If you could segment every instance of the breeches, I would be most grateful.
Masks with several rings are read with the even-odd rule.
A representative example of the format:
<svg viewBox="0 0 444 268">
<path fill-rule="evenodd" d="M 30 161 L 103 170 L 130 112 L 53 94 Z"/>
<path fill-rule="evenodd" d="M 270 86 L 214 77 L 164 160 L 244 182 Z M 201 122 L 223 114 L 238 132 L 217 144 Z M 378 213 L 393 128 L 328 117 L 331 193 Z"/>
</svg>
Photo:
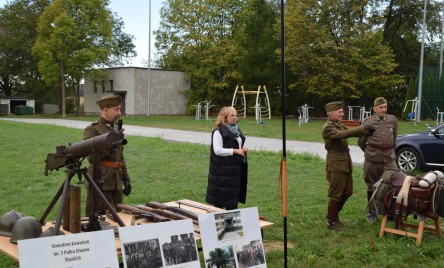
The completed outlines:
<svg viewBox="0 0 444 268">
<path fill-rule="evenodd" d="M 364 163 L 364 179 L 367 186 L 367 191 L 371 191 L 373 190 L 372 186 L 380 179 L 386 169 L 398 169 L 395 160 L 392 161 L 387 163 L 378 162 L 374 162 L 366 160 Z"/>
<path fill-rule="evenodd" d="M 329 183 L 328 194 L 329 200 L 338 201 L 342 201 L 340 200 L 346 199 L 352 195 L 353 191 L 353 185 L 352 174 L 350 173 L 328 172 L 327 173 L 326 178 Z"/>
<path fill-rule="evenodd" d="M 117 190 L 113 191 L 102 191 L 106 199 L 110 204 L 113 209 L 117 212 L 119 211 L 116 207 L 118 203 L 122 203 L 123 201 L 123 195 L 121 191 Z M 98 210 L 100 214 L 104 215 L 108 213 L 108 209 L 104 202 L 100 199 L 98 195 L 96 193 L 97 210 Z M 89 216 L 89 209 L 91 208 L 91 204 L 87 201 L 86 208 L 86 216 Z M 89 197 L 90 193 L 88 189 L 87 194 L 87 200 L 89 200 Z"/>
</svg>

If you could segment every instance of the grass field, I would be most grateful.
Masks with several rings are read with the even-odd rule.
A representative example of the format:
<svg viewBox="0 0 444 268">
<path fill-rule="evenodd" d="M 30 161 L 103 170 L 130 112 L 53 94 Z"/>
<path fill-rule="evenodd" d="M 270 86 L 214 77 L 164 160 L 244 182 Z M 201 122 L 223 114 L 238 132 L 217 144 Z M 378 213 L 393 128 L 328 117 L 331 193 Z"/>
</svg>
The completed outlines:
<svg viewBox="0 0 444 268">
<path fill-rule="evenodd" d="M 307 154 L 287 154 L 288 194 L 288 267 L 444 267 L 444 240 L 426 231 L 422 244 L 418 247 L 413 238 L 388 234 L 382 238 L 378 237 L 380 222 L 371 225 L 365 220 L 366 188 L 363 182 L 362 168 L 354 168 L 354 194 L 347 203 L 341 215 L 346 224 L 342 232 L 333 232 L 326 229 L 325 217 L 327 201 L 324 160 Z M 64 170 L 50 172 L 48 176 L 44 176 L 44 162 L 46 154 L 55 152 L 55 147 L 81 140 L 82 130 L 62 127 L 0 121 L 0 178 L 1 214 L 13 209 L 31 216 L 40 217 L 65 178 Z M 133 186 L 133 193 L 124 199 L 127 204 L 139 204 L 151 201 L 164 202 L 187 198 L 204 203 L 208 167 L 209 151 L 208 146 L 167 142 L 157 138 L 127 136 L 128 143 L 125 148 L 127 162 Z M 247 203 L 240 207 L 258 207 L 260 215 L 266 216 L 275 225 L 264 230 L 267 267 L 283 268 L 283 230 L 282 207 L 279 195 L 279 172 L 280 154 L 269 152 L 249 152 L 249 178 Z M 186 117 L 124 117 L 125 124 L 207 131 L 211 131 L 215 122 L 197 121 Z M 241 121 L 240 125 L 248 136 L 281 137 L 281 120 L 275 119 L 261 125 Z M 287 122 L 289 139 L 295 139 L 300 134 L 302 140 L 320 141 L 320 131 L 323 121 L 298 126 L 295 120 Z M 415 132 L 425 129 L 424 121 L 413 127 L 413 122 L 400 122 L 400 133 Z M 18 267 L 18 264 L 5 255 L 0 254 L 0 267 Z M 95 117 L 77 118 L 93 122 Z M 47 219 L 55 219 L 55 209 Z M 351 143 L 356 143 L 355 139 L 350 139 Z"/>
</svg>

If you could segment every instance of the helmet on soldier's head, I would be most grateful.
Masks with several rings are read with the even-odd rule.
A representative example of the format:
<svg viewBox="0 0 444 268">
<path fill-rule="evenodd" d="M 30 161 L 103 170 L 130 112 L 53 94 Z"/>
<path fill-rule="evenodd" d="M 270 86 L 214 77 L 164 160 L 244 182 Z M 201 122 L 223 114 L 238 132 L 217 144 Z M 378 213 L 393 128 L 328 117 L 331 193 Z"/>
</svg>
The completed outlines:
<svg viewBox="0 0 444 268">
<path fill-rule="evenodd" d="M 42 227 L 40 223 L 33 217 L 29 216 L 26 216 L 21 218 L 15 223 L 13 228 L 11 234 L 10 242 L 15 243 L 19 240 L 23 240 L 28 239 L 35 238 L 39 237 L 42 233 Z"/>
<path fill-rule="evenodd" d="M 3 215 L 0 219 L 0 235 L 5 236 L 10 236 L 13 228 L 13 226 L 17 220 L 23 217 L 23 214 L 14 210 L 11 210 Z"/>
</svg>

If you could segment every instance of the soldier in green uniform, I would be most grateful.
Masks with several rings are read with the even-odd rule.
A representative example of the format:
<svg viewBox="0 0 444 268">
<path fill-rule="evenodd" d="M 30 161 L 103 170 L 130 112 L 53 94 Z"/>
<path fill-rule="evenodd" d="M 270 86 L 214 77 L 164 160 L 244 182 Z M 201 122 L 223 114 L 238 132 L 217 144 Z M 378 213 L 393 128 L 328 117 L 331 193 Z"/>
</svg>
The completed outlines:
<svg viewBox="0 0 444 268">
<path fill-rule="evenodd" d="M 325 107 L 328 117 L 327 121 L 323 127 L 322 134 L 327 152 L 326 163 L 326 178 L 329 183 L 328 196 L 329 198 L 327 216 L 327 229 L 339 230 L 342 226 L 342 223 L 339 219 L 339 213 L 342 209 L 346 201 L 352 194 L 353 189 L 352 172 L 352 161 L 349 152 L 347 138 L 352 137 L 358 137 L 364 135 L 374 127 L 370 124 L 366 124 L 353 128 L 348 128 L 341 123 L 342 118 L 344 114 L 341 101 L 335 101 L 326 104 Z"/>
<path fill-rule="evenodd" d="M 359 147 L 363 150 L 365 159 L 364 164 L 364 179 L 367 186 L 367 199 L 369 200 L 373 193 L 373 186 L 381 177 L 385 170 L 389 169 L 393 169 L 397 170 L 394 147 L 397 136 L 397 120 L 395 116 L 387 114 L 387 102 L 383 97 L 379 97 L 374 100 L 373 110 L 374 115 L 364 119 L 363 123 L 369 123 L 374 125 L 376 130 L 372 134 L 371 136 L 363 136 L 359 138 L 358 143 Z M 377 222 L 377 214 L 372 207 L 367 215 L 367 220 L 371 223 Z"/>
<path fill-rule="evenodd" d="M 124 193 L 127 197 L 131 192 L 131 186 L 130 179 L 128 175 L 125 161 L 123 153 L 123 145 L 121 145 L 116 148 L 100 153 L 101 180 L 103 181 L 103 185 L 101 185 L 101 189 L 107 200 L 117 212 L 116 203 L 122 203 Z M 96 102 L 100 108 L 100 117 L 97 122 L 85 128 L 84 133 L 84 140 L 114 131 L 118 130 L 116 123 L 121 114 L 121 106 L 122 98 L 118 95 L 106 95 Z M 96 198 L 98 206 L 98 213 L 104 215 L 107 213 L 107 209 L 105 205 L 100 199 Z M 88 157 L 90 164 L 88 168 L 88 174 L 93 178 L 93 156 Z M 89 215 L 91 205 L 87 201 L 86 210 L 86 215 Z M 89 200 L 89 187 L 87 187 L 88 191 L 87 196 L 88 194 L 87 200 Z"/>
</svg>

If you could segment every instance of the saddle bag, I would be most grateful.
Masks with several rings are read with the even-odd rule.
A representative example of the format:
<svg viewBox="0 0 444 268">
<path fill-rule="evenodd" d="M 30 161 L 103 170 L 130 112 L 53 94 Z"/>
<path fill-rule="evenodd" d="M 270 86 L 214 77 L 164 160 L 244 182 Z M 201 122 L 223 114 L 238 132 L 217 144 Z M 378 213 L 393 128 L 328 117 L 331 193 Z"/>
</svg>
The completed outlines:
<svg viewBox="0 0 444 268">
<path fill-rule="evenodd" d="M 412 187 L 411 186 L 409 193 L 408 209 L 413 212 L 423 212 L 428 210 L 430 206 L 432 201 L 431 197 L 432 195 L 432 191 L 430 188 Z"/>
<path fill-rule="evenodd" d="M 437 207 L 436 210 L 436 212 L 439 216 L 444 218 L 444 183 L 439 183 L 437 186 L 437 190 L 435 198 L 435 203 Z"/>
</svg>

